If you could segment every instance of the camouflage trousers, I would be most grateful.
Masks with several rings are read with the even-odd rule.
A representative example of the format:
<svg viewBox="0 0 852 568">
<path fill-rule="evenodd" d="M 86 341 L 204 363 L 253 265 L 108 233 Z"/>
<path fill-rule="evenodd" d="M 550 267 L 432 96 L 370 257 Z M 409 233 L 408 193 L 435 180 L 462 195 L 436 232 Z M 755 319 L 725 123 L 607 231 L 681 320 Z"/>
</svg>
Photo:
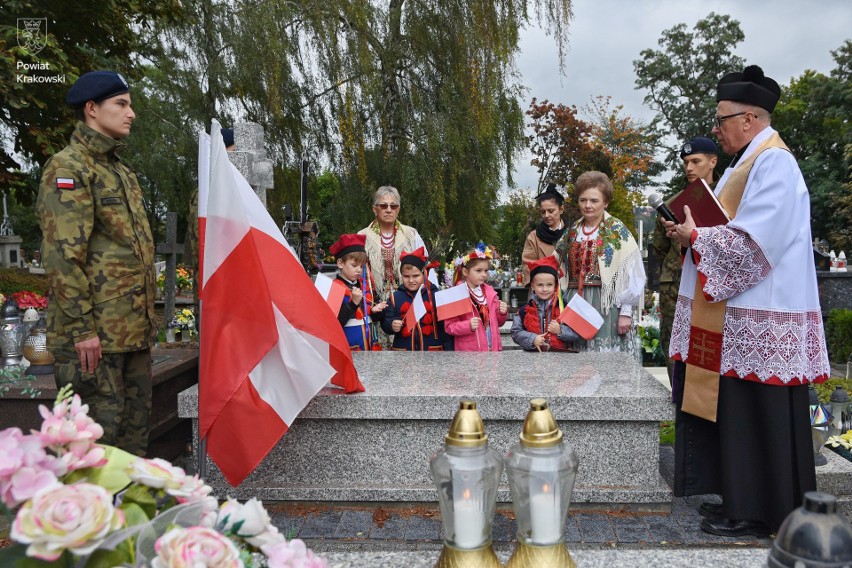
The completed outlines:
<svg viewBox="0 0 852 568">
<path fill-rule="evenodd" d="M 679 281 L 674 282 L 661 282 L 659 285 L 660 309 L 660 340 L 667 363 L 668 376 L 671 384 L 673 369 L 673 362 L 668 356 L 673 323 L 679 289 Z"/>
<path fill-rule="evenodd" d="M 98 442 L 118 447 L 132 454 L 145 457 L 147 451 L 152 400 L 151 350 L 144 350 L 119 353 L 104 353 L 94 373 L 82 373 L 76 352 L 60 351 L 55 354 L 54 375 L 58 389 L 70 384 L 85 404 L 89 404 L 89 416 L 103 427 L 104 435 Z"/>
</svg>

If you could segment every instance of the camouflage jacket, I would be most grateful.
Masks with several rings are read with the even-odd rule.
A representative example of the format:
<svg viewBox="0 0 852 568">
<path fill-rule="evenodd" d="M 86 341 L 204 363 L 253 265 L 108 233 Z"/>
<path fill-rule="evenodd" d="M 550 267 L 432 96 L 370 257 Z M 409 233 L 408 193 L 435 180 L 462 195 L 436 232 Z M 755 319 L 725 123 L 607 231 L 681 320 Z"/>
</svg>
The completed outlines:
<svg viewBox="0 0 852 568">
<path fill-rule="evenodd" d="M 135 176 L 119 157 L 126 144 L 103 135 L 79 121 L 69 145 L 48 160 L 44 167 L 37 203 L 37 210 L 43 237 L 43 257 L 50 284 L 50 298 L 47 311 L 48 325 L 48 343 L 51 349 L 72 349 L 75 343 L 99 336 L 103 352 L 119 352 L 143 349 L 151 345 L 153 341 L 155 284 L 153 239 L 143 204 L 141 189 Z"/>
<path fill-rule="evenodd" d="M 666 236 L 665 230 L 659 218 L 656 221 L 655 230 L 651 239 L 650 246 L 654 251 L 658 259 L 660 259 L 660 283 L 679 283 L 682 267 L 682 257 L 680 247 L 670 238 Z"/>
</svg>

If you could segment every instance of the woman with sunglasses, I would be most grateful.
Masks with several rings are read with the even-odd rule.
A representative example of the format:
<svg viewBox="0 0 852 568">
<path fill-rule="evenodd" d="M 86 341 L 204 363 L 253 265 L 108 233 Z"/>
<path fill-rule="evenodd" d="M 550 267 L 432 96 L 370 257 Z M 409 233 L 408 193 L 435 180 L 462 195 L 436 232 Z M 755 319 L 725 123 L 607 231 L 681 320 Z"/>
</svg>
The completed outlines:
<svg viewBox="0 0 852 568">
<path fill-rule="evenodd" d="M 365 246 L 368 257 L 368 264 L 375 286 L 374 297 L 381 300 L 387 299 L 397 288 L 400 282 L 400 256 L 403 251 L 412 251 L 426 246 L 415 228 L 401 224 L 398 220 L 400 209 L 400 196 L 397 189 L 391 186 L 380 186 L 374 195 L 372 208 L 376 219 L 358 233 L 367 236 Z"/>
</svg>

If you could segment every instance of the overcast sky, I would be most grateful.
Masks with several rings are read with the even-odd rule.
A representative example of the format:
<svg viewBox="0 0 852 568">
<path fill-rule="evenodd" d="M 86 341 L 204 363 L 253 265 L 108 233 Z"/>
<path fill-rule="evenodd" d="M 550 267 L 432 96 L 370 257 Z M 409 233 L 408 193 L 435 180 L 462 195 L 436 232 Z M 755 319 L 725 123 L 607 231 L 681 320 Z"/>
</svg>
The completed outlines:
<svg viewBox="0 0 852 568">
<path fill-rule="evenodd" d="M 535 27 L 523 30 L 517 62 L 522 84 L 529 88 L 522 106 L 525 111 L 532 97 L 582 108 L 596 95 L 610 95 L 614 105 L 621 104 L 628 115 L 648 122 L 655 113 L 641 102 L 647 92 L 634 90 L 635 76 L 632 63 L 644 48 L 659 49 L 658 41 L 663 31 L 683 22 L 691 32 L 696 22 L 711 13 L 726 14 L 739 21 L 746 38 L 734 51 L 748 63 L 760 65 L 767 75 L 784 85 L 810 68 L 827 74 L 835 66 L 830 51 L 835 50 L 848 38 L 852 38 L 852 0 L 713 0 L 574 0 L 564 75 L 560 75 L 554 39 Z M 531 157 L 525 153 L 516 166 L 515 182 L 518 187 L 537 187 L 538 173 L 529 163 Z"/>
</svg>

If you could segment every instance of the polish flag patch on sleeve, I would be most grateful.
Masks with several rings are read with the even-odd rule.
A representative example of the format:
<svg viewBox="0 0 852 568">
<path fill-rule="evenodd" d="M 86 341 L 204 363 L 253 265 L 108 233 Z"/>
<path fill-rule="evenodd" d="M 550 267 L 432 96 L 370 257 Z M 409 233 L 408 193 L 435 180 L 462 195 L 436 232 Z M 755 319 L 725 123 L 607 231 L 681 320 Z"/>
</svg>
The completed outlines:
<svg viewBox="0 0 852 568">
<path fill-rule="evenodd" d="M 57 189 L 71 189 L 71 190 L 75 189 L 75 180 L 72 178 L 56 178 L 56 185 Z"/>
</svg>

